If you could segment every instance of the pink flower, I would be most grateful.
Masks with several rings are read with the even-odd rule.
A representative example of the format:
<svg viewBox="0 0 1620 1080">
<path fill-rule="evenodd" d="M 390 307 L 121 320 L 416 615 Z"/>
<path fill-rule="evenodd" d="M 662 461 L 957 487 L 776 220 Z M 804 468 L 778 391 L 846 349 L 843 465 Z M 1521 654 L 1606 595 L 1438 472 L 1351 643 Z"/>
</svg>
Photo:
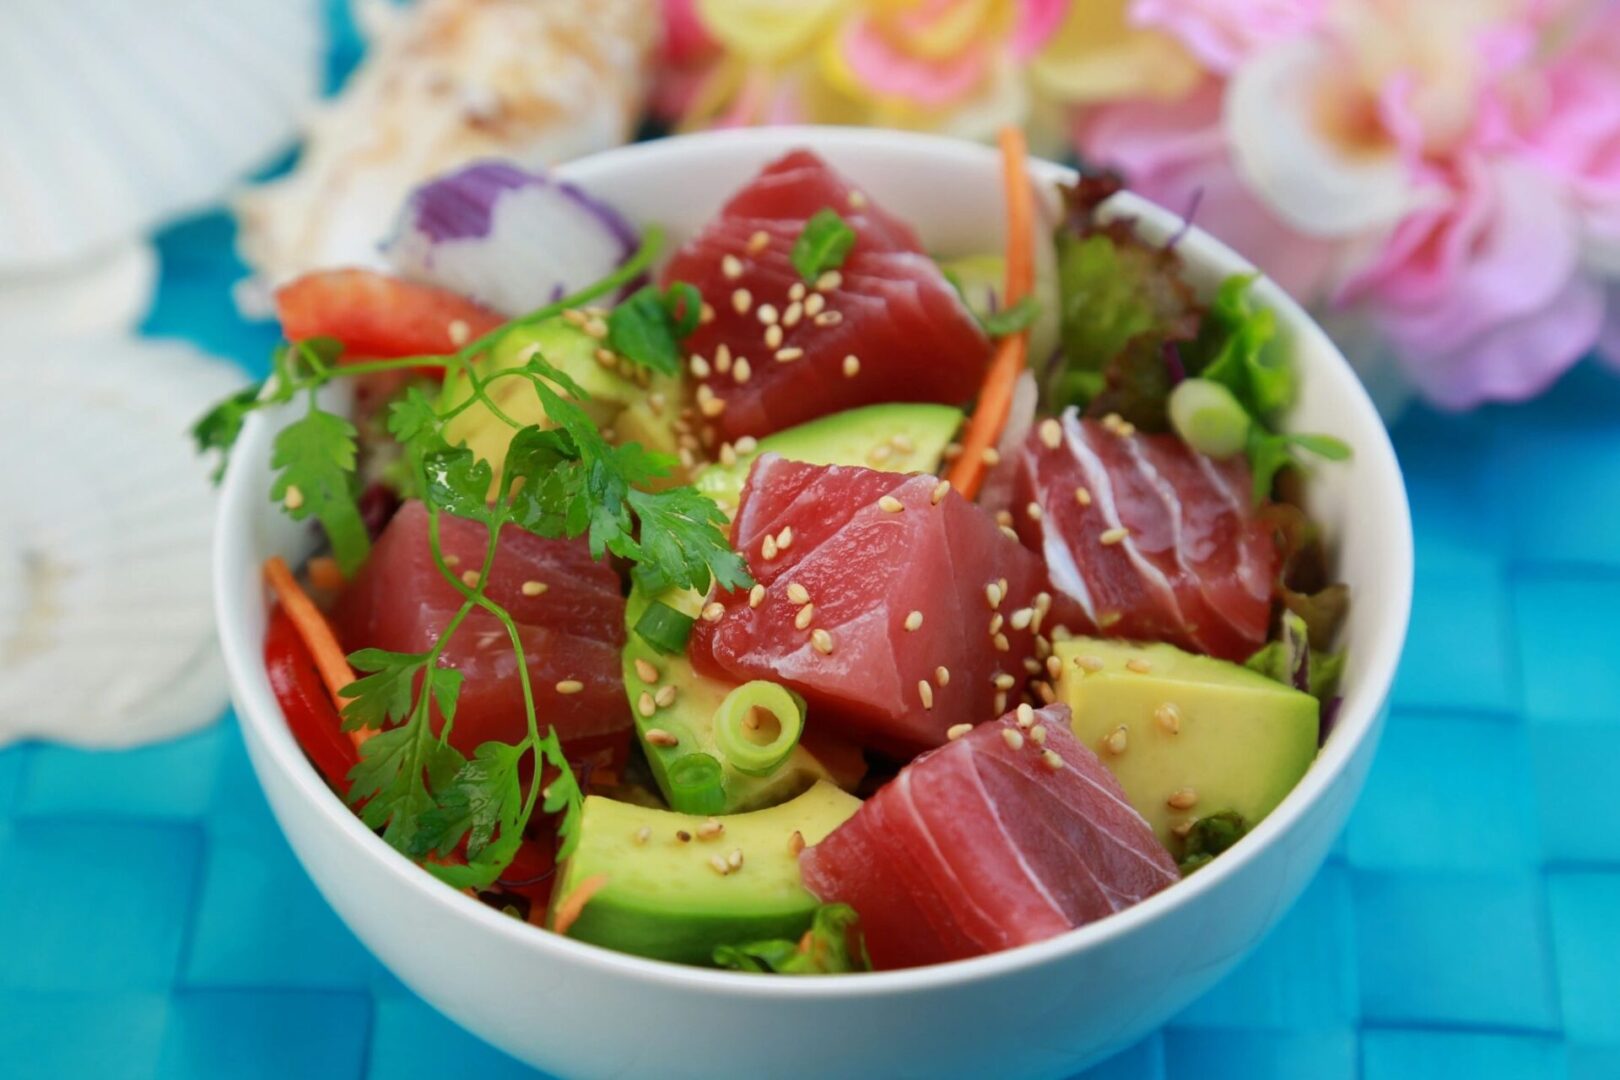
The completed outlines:
<svg viewBox="0 0 1620 1080">
<path fill-rule="evenodd" d="M 1329 0 L 1136 0 L 1131 9 L 1131 20 L 1138 26 L 1161 30 L 1176 38 L 1211 71 L 1223 75 L 1230 74 L 1244 58 L 1265 45 L 1310 33 L 1320 26 L 1329 8 Z"/>
<path fill-rule="evenodd" d="M 1144 100 L 1100 107 L 1081 116 L 1074 133 L 1081 156 L 1087 163 L 1117 170 L 1127 177 L 1134 192 L 1175 212 L 1184 213 L 1198 200 L 1194 221 L 1226 241 L 1296 296 L 1307 299 L 1325 294 L 1343 245 L 1307 237 L 1291 228 L 1259 202 L 1233 169 L 1222 122 L 1222 85 L 1210 80 L 1192 95 L 1169 105 Z"/>
</svg>

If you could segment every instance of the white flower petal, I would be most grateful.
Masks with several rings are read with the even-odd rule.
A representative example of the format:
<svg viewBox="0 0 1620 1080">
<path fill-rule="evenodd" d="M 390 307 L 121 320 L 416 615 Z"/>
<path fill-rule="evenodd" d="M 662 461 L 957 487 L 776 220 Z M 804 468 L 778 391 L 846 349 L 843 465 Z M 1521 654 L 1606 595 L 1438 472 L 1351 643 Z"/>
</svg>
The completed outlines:
<svg viewBox="0 0 1620 1080">
<path fill-rule="evenodd" d="M 1324 129 L 1315 113 L 1322 94 L 1320 78 L 1335 67 L 1335 58 L 1323 43 L 1300 39 L 1264 51 L 1240 68 L 1227 89 L 1223 119 L 1236 167 L 1256 196 L 1288 224 L 1308 235 L 1339 238 L 1389 224 L 1401 217 L 1413 204 L 1414 190 L 1393 145 L 1385 152 L 1341 145 Z"/>
</svg>

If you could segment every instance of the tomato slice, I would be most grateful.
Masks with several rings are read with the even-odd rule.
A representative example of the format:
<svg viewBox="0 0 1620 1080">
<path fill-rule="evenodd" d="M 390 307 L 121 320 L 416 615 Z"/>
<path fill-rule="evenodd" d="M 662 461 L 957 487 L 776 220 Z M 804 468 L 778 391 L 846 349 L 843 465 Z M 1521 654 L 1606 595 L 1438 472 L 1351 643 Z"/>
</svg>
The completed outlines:
<svg viewBox="0 0 1620 1080">
<path fill-rule="evenodd" d="M 447 354 L 507 321 L 497 313 L 449 290 L 359 268 L 308 273 L 278 289 L 274 302 L 284 335 L 292 341 L 321 337 L 335 338 L 345 346 L 345 357 L 384 359 L 408 356 Z"/>
<path fill-rule="evenodd" d="M 286 612 L 278 606 L 270 614 L 265 646 L 265 662 L 270 684 L 297 741 L 326 779 L 346 794 L 351 786 L 347 774 L 360 759 L 352 738 L 341 729 L 339 713 L 325 687 L 309 650 Z"/>
</svg>

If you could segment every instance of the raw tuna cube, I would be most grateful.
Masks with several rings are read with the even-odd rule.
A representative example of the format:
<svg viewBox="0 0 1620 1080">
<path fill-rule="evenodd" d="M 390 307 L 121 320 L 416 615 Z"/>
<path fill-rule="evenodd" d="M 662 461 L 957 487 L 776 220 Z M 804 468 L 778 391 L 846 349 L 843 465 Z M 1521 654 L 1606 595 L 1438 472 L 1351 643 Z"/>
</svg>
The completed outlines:
<svg viewBox="0 0 1620 1080">
<path fill-rule="evenodd" d="M 914 760 L 838 829 L 799 856 L 806 887 L 824 902 L 847 902 L 859 912 L 875 967 L 890 969 L 961 959 L 1043 940 L 1111 914 L 1154 893 L 1180 878 L 1175 864 L 1098 757 L 1072 736 L 1066 705 L 1006 715 Z"/>
</svg>

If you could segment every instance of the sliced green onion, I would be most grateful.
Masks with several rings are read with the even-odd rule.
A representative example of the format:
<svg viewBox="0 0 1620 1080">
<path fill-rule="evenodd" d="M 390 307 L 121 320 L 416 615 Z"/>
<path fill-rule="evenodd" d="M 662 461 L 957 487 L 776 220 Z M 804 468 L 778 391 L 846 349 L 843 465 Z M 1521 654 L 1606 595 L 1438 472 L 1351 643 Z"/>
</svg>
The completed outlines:
<svg viewBox="0 0 1620 1080">
<path fill-rule="evenodd" d="M 741 685 L 728 694 L 714 714 L 714 736 L 718 748 L 732 768 L 747 775 L 764 776 L 773 772 L 787 760 L 797 745 L 803 729 L 803 702 L 781 685 L 757 679 Z"/>
<path fill-rule="evenodd" d="M 1250 416 L 1233 394 L 1222 384 L 1207 379 L 1189 378 L 1177 385 L 1169 396 L 1168 407 L 1171 423 L 1183 440 L 1196 451 L 1215 458 L 1225 458 L 1240 452 L 1245 448 L 1251 424 Z"/>
<path fill-rule="evenodd" d="M 716 814 L 725 810 L 724 770 L 719 760 L 707 753 L 695 752 L 676 758 L 668 763 L 666 774 L 672 807 L 679 812 L 691 814 Z"/>
<path fill-rule="evenodd" d="M 655 649 L 667 655 L 676 655 L 684 652 L 695 619 L 660 601 L 651 601 L 636 623 L 635 633 Z"/>
</svg>

